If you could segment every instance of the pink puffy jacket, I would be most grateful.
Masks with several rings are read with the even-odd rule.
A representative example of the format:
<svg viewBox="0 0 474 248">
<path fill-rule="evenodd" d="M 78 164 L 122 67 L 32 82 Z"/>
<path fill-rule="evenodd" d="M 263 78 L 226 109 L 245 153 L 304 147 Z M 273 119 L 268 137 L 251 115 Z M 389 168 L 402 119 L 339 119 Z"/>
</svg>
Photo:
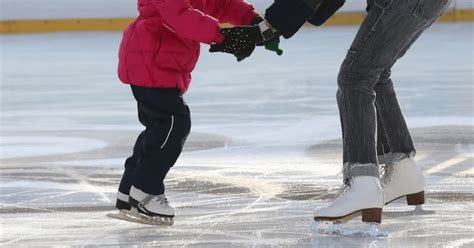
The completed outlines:
<svg viewBox="0 0 474 248">
<path fill-rule="evenodd" d="M 243 0 L 138 0 L 139 17 L 127 27 L 123 34 L 123 38 L 120 46 L 118 74 L 122 83 L 145 87 L 178 88 L 184 93 L 188 89 L 191 79 L 191 73 L 195 66 L 200 52 L 200 42 L 208 44 L 222 42 L 223 37 L 220 33 L 219 22 L 237 25 L 248 25 L 256 15 L 254 8 Z"/>
</svg>

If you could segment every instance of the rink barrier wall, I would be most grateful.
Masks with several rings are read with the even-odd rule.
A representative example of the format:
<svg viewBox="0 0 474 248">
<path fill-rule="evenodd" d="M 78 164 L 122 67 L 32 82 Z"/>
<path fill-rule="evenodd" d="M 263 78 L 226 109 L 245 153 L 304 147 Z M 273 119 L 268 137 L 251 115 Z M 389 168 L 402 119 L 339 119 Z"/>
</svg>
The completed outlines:
<svg viewBox="0 0 474 248">
<path fill-rule="evenodd" d="M 63 32 L 82 31 L 119 31 L 124 29 L 135 18 L 97 18 L 95 19 L 69 19 L 47 20 L 10 20 L 0 21 L 0 33 L 4 34 L 23 33 Z M 332 17 L 325 25 L 353 25 L 360 24 L 367 14 L 363 13 L 350 12 L 348 13 L 341 13 Z M 439 22 L 470 22 L 474 21 L 474 9 L 462 9 L 446 12 L 439 20 Z"/>
</svg>

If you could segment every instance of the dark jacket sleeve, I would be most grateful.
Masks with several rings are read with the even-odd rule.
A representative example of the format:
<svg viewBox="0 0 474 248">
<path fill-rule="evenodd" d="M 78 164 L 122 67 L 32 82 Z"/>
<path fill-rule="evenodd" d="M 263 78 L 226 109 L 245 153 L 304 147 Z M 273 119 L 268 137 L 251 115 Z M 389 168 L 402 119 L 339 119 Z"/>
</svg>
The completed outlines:
<svg viewBox="0 0 474 248">
<path fill-rule="evenodd" d="M 307 21 L 314 25 L 319 26 L 325 23 L 330 17 L 334 15 L 336 11 L 340 9 L 344 4 L 346 0 L 324 0 L 323 2 L 316 11 Z"/>
<path fill-rule="evenodd" d="M 315 12 L 324 0 L 275 0 L 275 2 L 266 10 L 265 15 L 265 19 L 271 24 L 273 28 L 277 30 L 281 33 L 283 37 L 288 38 L 294 35 Z"/>
</svg>

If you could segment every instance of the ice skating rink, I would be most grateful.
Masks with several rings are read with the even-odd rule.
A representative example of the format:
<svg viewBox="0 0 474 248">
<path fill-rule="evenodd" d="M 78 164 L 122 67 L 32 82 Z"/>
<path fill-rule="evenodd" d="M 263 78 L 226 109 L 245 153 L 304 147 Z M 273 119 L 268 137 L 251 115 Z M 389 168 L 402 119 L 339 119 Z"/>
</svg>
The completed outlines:
<svg viewBox="0 0 474 248">
<path fill-rule="evenodd" d="M 121 33 L 69 33 L 1 36 L 1 62 L 0 217 L 0 245 L 6 247 L 57 246 L 218 247 L 473 247 L 473 176 L 474 129 L 473 90 L 473 23 L 460 24 L 438 24 L 429 30 L 393 70 L 393 77 L 401 104 L 418 150 L 417 159 L 427 177 L 425 214 L 415 214 L 400 200 L 385 208 L 381 229 L 390 232 L 389 238 L 332 237 L 312 234 L 309 228 L 312 221 L 312 210 L 329 202 L 341 185 L 341 155 L 340 128 L 335 98 L 337 70 L 356 31 L 356 27 L 306 28 L 293 39 L 281 42 L 285 53 L 282 58 L 260 49 L 244 63 L 238 63 L 230 56 L 209 54 L 205 45 L 189 92 L 185 97 L 192 111 L 193 127 L 186 149 L 166 181 L 168 198 L 178 208 L 174 227 L 153 227 L 106 218 L 106 214 L 114 209 L 115 196 L 123 164 L 141 127 L 136 118 L 135 103 L 127 86 L 121 84 L 116 77 L 116 55 Z M 360 220 L 349 225 L 358 226 Z"/>
</svg>

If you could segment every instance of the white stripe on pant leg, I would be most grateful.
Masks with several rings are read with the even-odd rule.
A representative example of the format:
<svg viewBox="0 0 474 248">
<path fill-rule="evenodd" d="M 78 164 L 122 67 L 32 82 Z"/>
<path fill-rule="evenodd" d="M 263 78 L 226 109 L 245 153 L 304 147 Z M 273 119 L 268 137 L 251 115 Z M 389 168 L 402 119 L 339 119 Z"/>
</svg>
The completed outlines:
<svg viewBox="0 0 474 248">
<path fill-rule="evenodd" d="M 174 117 L 175 116 L 171 115 L 171 124 L 170 129 L 164 142 L 160 149 L 163 149 L 167 142 L 174 126 Z"/>
<path fill-rule="evenodd" d="M 128 202 L 129 200 L 129 195 L 122 193 L 119 191 L 117 194 L 117 199 L 118 199 L 122 201 Z"/>
</svg>

